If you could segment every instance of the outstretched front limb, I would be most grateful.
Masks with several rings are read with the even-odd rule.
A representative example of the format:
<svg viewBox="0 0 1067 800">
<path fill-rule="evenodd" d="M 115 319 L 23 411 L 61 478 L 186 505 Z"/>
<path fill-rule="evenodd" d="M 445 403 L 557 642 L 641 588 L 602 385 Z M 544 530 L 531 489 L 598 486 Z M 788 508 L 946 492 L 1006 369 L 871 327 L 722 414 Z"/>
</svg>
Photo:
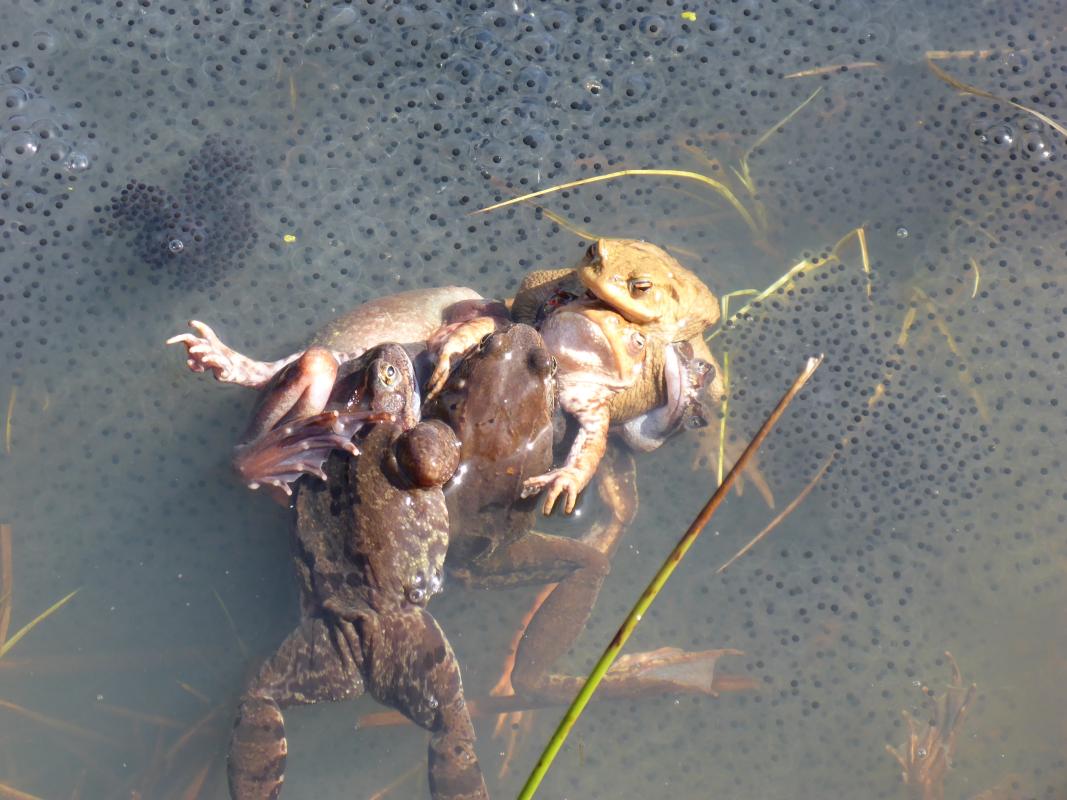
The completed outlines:
<svg viewBox="0 0 1067 800">
<path fill-rule="evenodd" d="M 277 361 L 269 362 L 256 361 L 234 350 L 223 343 L 209 326 L 197 320 L 193 320 L 188 323 L 198 335 L 180 334 L 169 338 L 165 344 L 183 344 L 187 350 L 187 366 L 194 372 L 212 371 L 219 382 L 232 383 L 250 388 L 261 389 L 284 367 L 299 357 L 302 353 L 296 353 Z"/>
</svg>

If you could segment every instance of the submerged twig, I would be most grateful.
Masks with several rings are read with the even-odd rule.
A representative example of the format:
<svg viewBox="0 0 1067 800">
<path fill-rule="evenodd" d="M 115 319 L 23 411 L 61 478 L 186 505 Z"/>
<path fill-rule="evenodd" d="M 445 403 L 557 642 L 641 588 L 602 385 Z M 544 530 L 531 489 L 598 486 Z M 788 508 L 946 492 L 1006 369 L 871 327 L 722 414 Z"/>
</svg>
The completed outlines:
<svg viewBox="0 0 1067 800">
<path fill-rule="evenodd" d="M 184 724 L 176 719 L 138 711 L 131 709 L 102 702 L 98 702 L 94 707 L 97 711 L 101 711 L 139 723 L 147 723 L 161 728 L 184 729 Z"/>
<path fill-rule="evenodd" d="M 836 64 L 803 70 L 787 74 L 783 76 L 786 79 L 793 79 L 816 76 L 834 73 L 840 73 L 863 68 L 882 68 L 884 65 L 878 62 L 870 61 L 863 61 L 844 64 Z"/>
<path fill-rule="evenodd" d="M 786 392 L 703 508 L 657 572 L 620 627 L 591 672 L 584 685 L 559 724 L 519 795 L 519 800 L 530 800 L 584 708 L 592 697 L 597 687 L 646 611 L 727 495 L 742 472 L 794 398 L 822 362 L 823 356 L 808 358 L 805 367 Z"/>
<path fill-rule="evenodd" d="M 12 451 L 12 430 L 13 414 L 15 406 L 17 394 L 17 386 L 13 386 L 10 393 L 5 422 L 4 435 L 4 442 L 5 452 L 9 455 Z"/>
<path fill-rule="evenodd" d="M 718 568 L 715 574 L 720 574 L 750 551 L 769 534 L 802 503 L 823 477 L 836 458 L 836 452 L 830 455 L 809 482 L 793 500 L 766 526 L 732 557 Z"/>
<path fill-rule="evenodd" d="M 900 764 L 902 771 L 902 781 L 908 788 L 910 797 L 920 800 L 941 800 L 944 796 L 944 781 L 952 761 L 958 736 L 977 691 L 977 684 L 964 685 L 957 662 L 950 652 L 946 651 L 945 655 L 950 665 L 952 680 L 937 707 L 937 716 L 934 723 L 927 723 L 925 727 L 907 712 L 901 712 L 909 728 L 909 738 L 899 750 L 886 744 L 886 749 Z M 923 686 L 924 694 L 930 691 Z"/>
<path fill-rule="evenodd" d="M 502 695 L 473 698 L 467 703 L 470 716 L 475 719 L 519 712 L 535 711 L 555 707 L 562 704 L 538 697 L 525 697 L 513 694 Z M 721 694 L 755 690 L 759 688 L 759 682 L 747 675 L 724 673 L 715 670 L 710 687 L 711 694 Z M 384 727 L 390 727 L 414 725 L 409 718 L 393 710 L 366 713 L 358 718 L 355 726 L 357 730 Z"/>
<path fill-rule="evenodd" d="M 11 800 L 43 800 L 40 797 L 17 789 L 7 784 L 0 783 L 0 798 L 5 798 Z"/>
<path fill-rule="evenodd" d="M 213 587 L 212 591 L 224 615 L 235 638 L 243 657 L 247 658 L 248 654 L 248 649 L 240 635 L 236 624 L 226 605 L 217 591 Z"/>
<path fill-rule="evenodd" d="M 415 765 L 397 777 L 385 786 L 373 793 L 367 800 L 381 800 L 404 783 L 417 775 L 423 769 L 423 765 L 417 762 Z"/>
<path fill-rule="evenodd" d="M 1 648 L 6 641 L 11 619 L 12 607 L 13 570 L 12 555 L 12 528 L 10 524 L 0 522 L 0 593 L 0 644 Z"/>
<path fill-rule="evenodd" d="M 1067 138 L 1067 128 L 1045 114 L 1008 98 L 1003 98 L 983 89 L 963 82 L 949 74 L 928 57 L 926 63 L 929 69 L 939 78 L 954 88 L 965 93 L 1007 104 L 1035 117 L 1051 127 L 1063 136 Z"/>
<path fill-rule="evenodd" d="M 6 700 L 0 699 L 0 709 L 4 709 L 36 723 L 85 740 L 117 746 L 117 742 L 109 737 L 99 733 L 49 716 L 32 710 Z"/>
</svg>

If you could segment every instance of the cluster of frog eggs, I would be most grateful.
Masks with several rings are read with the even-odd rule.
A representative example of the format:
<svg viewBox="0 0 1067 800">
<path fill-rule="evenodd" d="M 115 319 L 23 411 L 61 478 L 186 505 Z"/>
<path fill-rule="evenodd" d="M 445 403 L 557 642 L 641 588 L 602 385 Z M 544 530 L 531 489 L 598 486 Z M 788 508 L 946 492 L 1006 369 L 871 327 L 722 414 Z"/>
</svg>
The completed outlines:
<svg viewBox="0 0 1067 800">
<path fill-rule="evenodd" d="M 66 110 L 58 107 L 47 95 L 44 88 L 55 75 L 38 75 L 35 51 L 40 59 L 51 50 L 54 40 L 51 34 L 41 32 L 31 38 L 30 55 L 16 60 L 0 57 L 0 156 L 4 158 L 3 181 L 5 188 L 13 185 L 20 179 L 56 171 L 72 175 L 84 173 L 90 168 L 92 144 L 81 141 L 82 134 Z M 5 190 L 3 198 L 4 207 L 10 207 L 15 199 Z M 20 44 L 16 40 L 9 49 L 15 49 Z"/>
<path fill-rule="evenodd" d="M 104 232 L 110 235 L 118 231 L 132 234 L 135 249 L 140 259 L 149 270 L 197 276 L 197 281 L 206 282 L 216 277 L 218 265 L 226 263 L 234 269 L 251 250 L 256 238 L 256 228 L 251 214 L 250 183 L 252 157 L 246 150 L 217 136 L 209 136 L 190 162 L 176 196 L 161 187 L 137 181 L 128 183 L 112 201 L 109 208 L 110 215 L 101 220 Z M 173 270 L 174 262 L 179 260 L 180 270 Z"/>
</svg>

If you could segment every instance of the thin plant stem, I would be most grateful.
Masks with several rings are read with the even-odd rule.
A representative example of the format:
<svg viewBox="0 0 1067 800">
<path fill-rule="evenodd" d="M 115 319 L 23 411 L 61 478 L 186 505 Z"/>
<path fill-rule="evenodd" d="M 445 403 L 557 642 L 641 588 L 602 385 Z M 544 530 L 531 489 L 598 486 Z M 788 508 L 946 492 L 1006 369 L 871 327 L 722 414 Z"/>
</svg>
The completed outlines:
<svg viewBox="0 0 1067 800">
<path fill-rule="evenodd" d="M 4 642 L 0 647 L 0 659 L 8 652 L 28 633 L 37 625 L 43 621 L 69 601 L 79 590 L 76 589 L 55 603 L 24 626 L 9 639 Z"/>
<path fill-rule="evenodd" d="M 6 643 L 10 624 L 12 609 L 13 564 L 12 559 L 12 528 L 10 524 L 0 522 L 0 590 L 2 594 L 0 598 L 0 648 Z"/>
<path fill-rule="evenodd" d="M 823 356 L 809 358 L 804 368 L 783 396 L 714 493 L 652 579 L 610 642 L 552 736 L 519 795 L 519 800 L 531 800 L 571 730 L 601 681 L 647 610 L 680 562 L 728 494 L 737 479 L 797 394 L 822 362 Z"/>
<path fill-rule="evenodd" d="M 569 182 L 533 192 L 479 209 L 473 213 L 484 213 L 556 192 L 591 184 L 629 176 L 653 176 L 681 178 L 698 182 L 710 187 L 730 203 L 753 232 L 759 234 L 759 227 L 751 215 L 726 184 L 696 172 L 668 169 L 628 169 L 607 174 L 594 176 Z"/>
</svg>

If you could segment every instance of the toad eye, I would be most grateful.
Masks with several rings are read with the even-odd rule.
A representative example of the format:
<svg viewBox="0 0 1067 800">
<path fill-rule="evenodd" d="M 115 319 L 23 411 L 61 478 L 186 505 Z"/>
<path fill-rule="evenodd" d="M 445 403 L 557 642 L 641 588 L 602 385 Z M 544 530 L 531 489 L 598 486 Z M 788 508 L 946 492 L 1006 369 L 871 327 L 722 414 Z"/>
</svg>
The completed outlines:
<svg viewBox="0 0 1067 800">
<path fill-rule="evenodd" d="M 628 287 L 631 295 L 638 296 L 645 294 L 653 286 L 653 282 L 646 278 L 633 278 L 628 281 Z"/>
</svg>

